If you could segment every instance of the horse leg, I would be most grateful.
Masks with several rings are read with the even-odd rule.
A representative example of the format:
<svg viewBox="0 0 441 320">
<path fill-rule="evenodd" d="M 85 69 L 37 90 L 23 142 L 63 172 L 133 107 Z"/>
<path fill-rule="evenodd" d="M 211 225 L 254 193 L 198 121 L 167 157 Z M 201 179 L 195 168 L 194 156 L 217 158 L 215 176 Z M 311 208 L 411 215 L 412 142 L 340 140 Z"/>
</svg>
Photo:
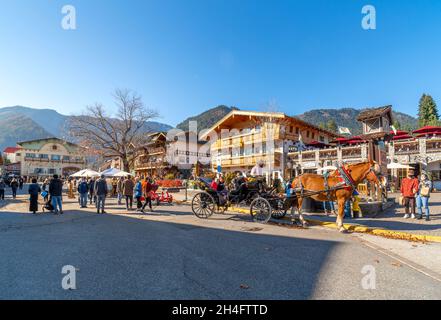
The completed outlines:
<svg viewBox="0 0 441 320">
<path fill-rule="evenodd" d="M 301 197 L 298 201 L 298 210 L 300 225 L 305 228 L 308 227 L 308 222 L 304 219 L 303 215 L 302 210 L 303 199 Z"/>
<path fill-rule="evenodd" d="M 342 198 L 338 200 L 338 214 L 336 222 L 340 233 L 346 233 L 347 231 L 344 226 L 343 223 L 344 214 L 344 210 L 346 199 L 347 198 Z"/>
</svg>

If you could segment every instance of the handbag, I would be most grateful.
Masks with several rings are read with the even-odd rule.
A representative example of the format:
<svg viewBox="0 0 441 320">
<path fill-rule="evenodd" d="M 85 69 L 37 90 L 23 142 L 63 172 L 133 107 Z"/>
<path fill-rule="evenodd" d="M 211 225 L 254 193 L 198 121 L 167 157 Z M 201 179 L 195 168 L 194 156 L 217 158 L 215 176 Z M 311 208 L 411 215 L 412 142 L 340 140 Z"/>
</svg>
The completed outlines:
<svg viewBox="0 0 441 320">
<path fill-rule="evenodd" d="M 422 185 L 420 192 L 420 196 L 427 197 L 428 197 L 430 193 L 430 189 L 429 187 L 424 185 L 423 187 Z"/>
</svg>

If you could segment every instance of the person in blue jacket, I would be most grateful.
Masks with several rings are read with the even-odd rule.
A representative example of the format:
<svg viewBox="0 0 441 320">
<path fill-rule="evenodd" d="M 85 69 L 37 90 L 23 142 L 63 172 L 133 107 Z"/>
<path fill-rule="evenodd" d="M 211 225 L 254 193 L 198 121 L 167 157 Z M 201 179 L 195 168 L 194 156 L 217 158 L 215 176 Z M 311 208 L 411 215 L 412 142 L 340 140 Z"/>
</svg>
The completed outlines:
<svg viewBox="0 0 441 320">
<path fill-rule="evenodd" d="M 77 188 L 80 196 L 79 199 L 81 209 L 82 208 L 87 208 L 87 204 L 89 187 L 87 182 L 85 178 L 82 178 L 81 182 L 79 183 Z"/>
<path fill-rule="evenodd" d="M 136 176 L 135 180 L 134 195 L 137 202 L 137 211 L 141 211 L 143 205 L 141 200 L 142 196 L 142 184 L 138 176 L 137 178 Z"/>
</svg>

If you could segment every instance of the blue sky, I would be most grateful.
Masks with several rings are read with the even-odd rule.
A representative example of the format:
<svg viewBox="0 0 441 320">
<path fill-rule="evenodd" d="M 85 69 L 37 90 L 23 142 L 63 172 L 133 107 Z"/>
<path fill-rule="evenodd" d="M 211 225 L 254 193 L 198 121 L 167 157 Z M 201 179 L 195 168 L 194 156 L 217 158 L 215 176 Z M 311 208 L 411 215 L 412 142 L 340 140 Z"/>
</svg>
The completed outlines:
<svg viewBox="0 0 441 320">
<path fill-rule="evenodd" d="M 157 109 L 161 115 L 160 121 L 174 125 L 185 118 L 220 104 L 255 110 L 267 110 L 268 106 L 293 115 L 315 108 L 366 107 L 393 104 L 394 109 L 416 115 L 418 101 L 422 93 L 430 93 L 441 106 L 441 0 L 389 0 L 385 1 L 331 0 L 280 1 L 258 0 L 163 0 L 159 1 L 83 0 L 0 0 L 0 106 L 21 105 L 40 108 L 49 107 L 65 114 L 79 114 L 89 103 L 102 102 L 113 112 L 111 93 L 115 88 L 130 88 L 141 94 L 147 106 Z M 61 8 L 67 4 L 75 5 L 77 12 L 77 30 L 68 31 L 61 29 Z M 361 8 L 367 4 L 375 5 L 377 12 L 377 30 L 366 31 L 361 28 Z"/>
</svg>

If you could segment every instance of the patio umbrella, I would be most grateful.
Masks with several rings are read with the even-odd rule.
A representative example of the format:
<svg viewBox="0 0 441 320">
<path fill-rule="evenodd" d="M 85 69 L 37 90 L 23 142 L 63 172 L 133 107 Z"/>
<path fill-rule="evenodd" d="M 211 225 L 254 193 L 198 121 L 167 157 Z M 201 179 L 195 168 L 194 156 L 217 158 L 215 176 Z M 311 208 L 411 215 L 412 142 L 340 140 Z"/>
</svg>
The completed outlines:
<svg viewBox="0 0 441 320">
<path fill-rule="evenodd" d="M 393 137 L 393 140 L 402 140 L 413 139 L 413 137 L 408 134 L 404 134 L 402 135 L 398 135 Z"/>
<path fill-rule="evenodd" d="M 424 133 L 429 134 L 435 132 L 441 132 L 441 127 L 437 126 L 426 126 L 422 128 L 421 128 L 412 132 L 415 134 L 420 134 Z"/>
<path fill-rule="evenodd" d="M 394 163 L 391 163 L 387 165 L 387 169 L 409 169 L 413 168 L 411 166 L 398 163 L 392 162 Z"/>
<path fill-rule="evenodd" d="M 86 169 L 82 169 L 84 170 L 81 170 L 69 176 L 72 177 L 82 177 L 84 172 L 86 171 Z"/>
<path fill-rule="evenodd" d="M 113 177 L 117 174 L 121 172 L 122 171 L 116 168 L 111 168 L 106 170 L 100 173 L 102 174 L 100 175 L 104 175 L 106 177 Z"/>
<path fill-rule="evenodd" d="M 132 175 L 133 174 L 123 171 L 121 171 L 119 172 L 115 174 L 114 173 L 114 177 L 127 177 Z"/>
<path fill-rule="evenodd" d="M 95 171 L 90 169 L 86 169 L 82 174 L 82 177 L 87 177 L 85 178 L 94 177 L 99 177 L 100 175 L 101 174 Z"/>
<path fill-rule="evenodd" d="M 337 167 L 333 166 L 327 166 L 317 169 L 317 172 L 326 171 L 333 171 L 337 170 Z"/>
</svg>

